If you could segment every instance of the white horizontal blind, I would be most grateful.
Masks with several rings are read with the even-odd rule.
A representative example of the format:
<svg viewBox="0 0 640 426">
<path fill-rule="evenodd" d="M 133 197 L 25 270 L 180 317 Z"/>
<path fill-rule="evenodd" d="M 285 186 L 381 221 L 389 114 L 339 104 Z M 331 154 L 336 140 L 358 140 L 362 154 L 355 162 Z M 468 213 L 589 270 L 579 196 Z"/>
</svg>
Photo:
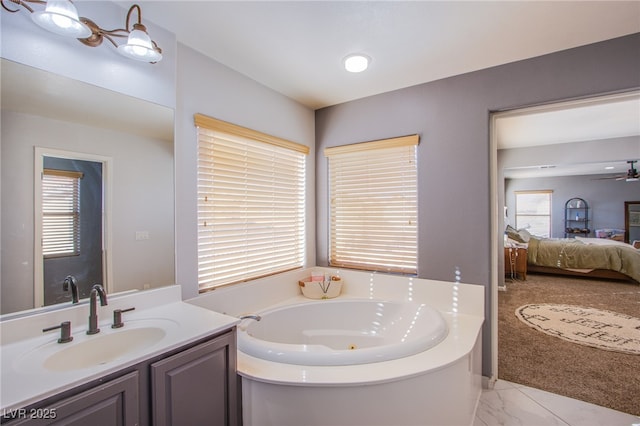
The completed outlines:
<svg viewBox="0 0 640 426">
<path fill-rule="evenodd" d="M 79 255 L 80 250 L 80 179 L 83 175 L 78 172 L 44 169 L 42 177 L 42 253 L 45 258 Z"/>
<path fill-rule="evenodd" d="M 330 265 L 360 269 L 407 273 L 417 273 L 417 171 L 416 160 L 418 136 L 414 136 L 326 149 L 325 153 L 329 160 L 330 208 L 330 260 Z"/>
<path fill-rule="evenodd" d="M 198 127 L 198 270 L 200 290 L 260 277 L 300 267 L 304 265 L 305 155 L 299 151 L 215 130 Z"/>
<path fill-rule="evenodd" d="M 516 201 L 516 229 L 526 229 L 532 234 L 540 237 L 549 238 L 551 234 L 551 202 L 552 190 L 535 190 L 531 191 L 515 191 Z"/>
</svg>

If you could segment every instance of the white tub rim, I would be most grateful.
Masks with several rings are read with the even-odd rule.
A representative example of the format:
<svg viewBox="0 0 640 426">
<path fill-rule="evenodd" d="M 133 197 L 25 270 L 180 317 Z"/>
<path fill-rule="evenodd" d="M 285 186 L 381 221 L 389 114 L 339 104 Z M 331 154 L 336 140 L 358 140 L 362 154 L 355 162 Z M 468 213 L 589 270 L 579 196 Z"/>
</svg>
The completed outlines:
<svg viewBox="0 0 640 426">
<path fill-rule="evenodd" d="M 436 346 L 418 354 L 398 359 L 373 363 L 339 366 L 311 366 L 279 363 L 254 357 L 238 351 L 237 366 L 238 374 L 244 378 L 268 383 L 295 386 L 351 386 L 367 384 L 379 384 L 416 376 L 439 370 L 457 362 L 470 355 L 481 333 L 484 320 L 483 316 L 439 311 L 447 323 L 449 331 L 446 337 Z M 259 312 L 291 304 L 317 302 L 300 296 L 263 308 Z M 404 302 L 407 300 L 390 298 L 386 301 Z M 352 297 L 343 295 L 339 298 L 352 299 Z M 356 299 L 368 299 L 360 297 Z"/>
<path fill-rule="evenodd" d="M 270 307 L 256 312 L 265 319 L 271 314 L 280 312 L 284 310 L 301 308 L 307 305 L 320 306 L 356 303 L 398 305 L 402 306 L 410 305 L 409 310 L 414 310 L 426 309 L 424 315 L 437 315 L 436 321 L 442 320 L 443 328 L 434 328 L 430 334 L 414 336 L 406 342 L 395 342 L 385 345 L 385 350 L 380 353 L 378 347 L 363 348 L 354 353 L 348 350 L 332 349 L 319 344 L 318 351 L 307 351 L 315 346 L 295 343 L 281 343 L 257 338 L 248 334 L 246 330 L 252 326 L 253 322 L 242 324 L 238 327 L 238 351 L 242 353 L 256 358 L 297 365 L 332 366 L 346 366 L 377 363 L 411 356 L 424 350 L 431 350 L 445 339 L 449 331 L 448 325 L 441 312 L 427 304 L 414 301 L 405 301 L 371 298 L 335 298 L 327 300 L 314 300 L 302 303 L 291 303 Z M 392 355 L 389 350 L 398 350 L 405 355 L 400 356 Z M 363 357 L 371 358 L 369 362 L 359 361 Z M 320 359 L 324 359 L 326 363 L 320 363 Z M 265 340 L 269 345 L 262 345 Z M 265 356 L 257 356 L 260 352 Z"/>
</svg>

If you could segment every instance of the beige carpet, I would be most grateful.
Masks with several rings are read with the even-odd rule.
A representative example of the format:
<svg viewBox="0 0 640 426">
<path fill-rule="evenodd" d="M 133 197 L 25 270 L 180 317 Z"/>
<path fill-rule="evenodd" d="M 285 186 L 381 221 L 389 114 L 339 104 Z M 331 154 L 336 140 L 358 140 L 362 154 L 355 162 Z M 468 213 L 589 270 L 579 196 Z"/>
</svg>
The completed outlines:
<svg viewBox="0 0 640 426">
<path fill-rule="evenodd" d="M 542 333 L 526 325 L 516 317 L 515 312 L 518 307 L 533 303 L 542 304 L 551 303 L 583 306 L 612 311 L 636 317 L 640 316 L 640 285 L 626 282 L 559 277 L 540 274 L 529 274 L 526 281 L 507 281 L 507 292 L 499 292 L 498 330 L 499 346 L 498 358 L 499 362 L 498 371 L 499 378 L 585 401 L 640 416 L 640 355 L 615 352 L 584 346 Z"/>
</svg>

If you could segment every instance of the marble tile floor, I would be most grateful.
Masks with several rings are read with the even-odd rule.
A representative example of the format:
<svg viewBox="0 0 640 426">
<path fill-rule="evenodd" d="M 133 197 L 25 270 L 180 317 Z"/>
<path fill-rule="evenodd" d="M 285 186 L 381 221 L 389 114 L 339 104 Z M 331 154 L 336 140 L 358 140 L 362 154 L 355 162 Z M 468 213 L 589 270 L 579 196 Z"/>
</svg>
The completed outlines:
<svg viewBox="0 0 640 426">
<path fill-rule="evenodd" d="M 545 426 L 549 425 L 560 426 L 640 426 L 640 418 L 629 414 L 536 389 L 498 379 L 493 389 L 482 392 L 473 426 Z"/>
</svg>

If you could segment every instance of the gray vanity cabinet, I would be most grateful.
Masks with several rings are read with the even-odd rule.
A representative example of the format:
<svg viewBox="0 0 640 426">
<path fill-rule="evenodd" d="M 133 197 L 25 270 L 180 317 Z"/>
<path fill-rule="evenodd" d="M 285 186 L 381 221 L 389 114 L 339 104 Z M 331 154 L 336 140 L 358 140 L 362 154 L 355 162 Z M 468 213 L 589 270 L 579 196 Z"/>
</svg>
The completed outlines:
<svg viewBox="0 0 640 426">
<path fill-rule="evenodd" d="M 15 414 L 20 419 L 10 423 L 12 425 L 32 425 L 105 426 L 133 426 L 139 424 L 139 395 L 138 391 L 139 377 L 138 372 L 134 371 L 118 378 L 42 408 L 26 409 Z"/>
<path fill-rule="evenodd" d="M 237 381 L 235 371 L 236 359 L 235 334 L 228 333 L 212 340 L 151 364 L 152 420 L 154 426 L 189 425 L 231 426 L 237 424 L 236 385 Z"/>
<path fill-rule="evenodd" d="M 184 425 L 237 426 L 241 424 L 241 420 L 236 361 L 236 332 L 234 327 L 223 332 L 175 349 L 86 384 L 50 397 L 25 408 L 2 414 L 1 426 L 28 425 L 115 426 L 180 426 Z"/>
</svg>

